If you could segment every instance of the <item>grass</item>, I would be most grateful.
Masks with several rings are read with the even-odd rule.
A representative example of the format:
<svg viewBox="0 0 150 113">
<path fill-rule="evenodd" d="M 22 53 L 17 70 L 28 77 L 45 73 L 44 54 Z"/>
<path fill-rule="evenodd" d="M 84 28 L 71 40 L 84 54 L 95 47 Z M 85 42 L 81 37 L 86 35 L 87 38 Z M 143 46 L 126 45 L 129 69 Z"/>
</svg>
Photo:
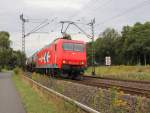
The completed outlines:
<svg viewBox="0 0 150 113">
<path fill-rule="evenodd" d="M 0 68 L 0 72 L 4 72 L 8 71 L 8 70 L 1 67 Z"/>
<path fill-rule="evenodd" d="M 22 101 L 23 99 L 24 106 L 27 112 L 28 113 L 54 113 L 54 105 L 50 102 L 47 101 L 38 95 L 37 92 L 33 91 L 33 89 L 26 84 L 24 84 L 21 80 L 19 76 L 15 75 L 14 74 L 13 79 L 14 81 L 17 89 L 19 92 L 21 96 Z"/>
<path fill-rule="evenodd" d="M 96 72 L 97 76 L 102 77 L 114 78 L 128 80 L 150 80 L 150 66 L 112 66 L 108 67 L 104 66 L 99 66 L 101 67 L 96 67 Z M 85 74 L 87 75 L 91 75 L 91 72 L 92 68 L 90 67 L 86 70 Z"/>
<path fill-rule="evenodd" d="M 31 87 L 29 85 L 22 81 L 20 74 L 21 75 L 20 69 L 17 68 L 14 70 L 14 74 L 13 79 L 15 83 L 16 87 L 20 94 L 25 108 L 27 112 L 28 113 L 84 113 L 83 111 L 78 108 L 74 105 L 64 101 L 63 99 L 55 97 L 56 96 L 50 95 L 52 96 L 48 96 L 44 94 L 43 93 L 43 92 L 38 91 Z"/>
</svg>

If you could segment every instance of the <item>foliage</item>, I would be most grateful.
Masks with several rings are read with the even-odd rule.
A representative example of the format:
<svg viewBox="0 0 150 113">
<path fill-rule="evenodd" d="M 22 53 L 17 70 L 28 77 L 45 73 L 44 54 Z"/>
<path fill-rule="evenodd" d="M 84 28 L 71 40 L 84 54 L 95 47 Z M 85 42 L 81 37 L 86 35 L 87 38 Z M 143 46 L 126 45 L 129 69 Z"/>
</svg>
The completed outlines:
<svg viewBox="0 0 150 113">
<path fill-rule="evenodd" d="M 111 56 L 113 66 L 114 65 L 123 64 L 134 65 L 139 64 L 143 65 L 150 64 L 150 54 L 149 56 L 150 50 L 150 22 L 146 22 L 144 23 L 136 23 L 132 26 L 124 26 L 120 34 L 114 29 L 108 28 L 100 35 L 94 43 L 95 47 L 95 54 L 96 62 L 101 65 L 104 65 L 105 63 L 105 57 L 107 56 Z M 87 52 L 88 64 L 91 64 L 89 58 L 91 59 L 91 49 L 87 48 Z M 87 47 L 90 47 L 89 46 L 91 42 L 87 44 Z"/>
<path fill-rule="evenodd" d="M 148 110 L 150 113 L 150 98 L 148 101 Z"/>
<path fill-rule="evenodd" d="M 0 48 L 3 49 L 9 49 L 10 47 L 11 41 L 9 39 L 9 33 L 4 31 L 1 31 L 0 34 Z"/>
<path fill-rule="evenodd" d="M 143 100 L 142 102 L 142 97 L 138 96 L 140 97 L 137 97 L 136 109 L 136 113 L 141 113 L 142 106 Z"/>
<path fill-rule="evenodd" d="M 115 113 L 125 113 L 127 109 L 127 102 L 125 100 L 121 99 L 121 96 L 125 95 L 124 94 L 122 91 L 118 92 L 116 91 L 119 89 L 117 89 L 113 87 L 113 88 L 110 89 L 111 99 L 110 112 Z"/>
<path fill-rule="evenodd" d="M 10 41 L 9 36 L 10 36 L 8 32 L 2 31 L 0 33 L 0 66 L 3 68 L 10 69 L 14 68 L 18 66 L 20 67 L 24 67 L 25 63 L 26 55 L 23 53 L 19 51 L 14 51 L 11 47 L 12 42 Z"/>
<path fill-rule="evenodd" d="M 20 73 L 20 69 L 17 67 L 13 70 L 14 72 L 14 74 L 18 75 Z"/>
<path fill-rule="evenodd" d="M 118 32 L 113 29 L 107 28 L 109 29 L 107 29 L 103 32 L 102 37 L 100 37 L 96 40 L 95 44 L 96 60 L 98 63 L 103 64 L 105 57 L 106 56 L 111 56 L 112 58 L 113 63 L 116 61 L 115 56 L 117 56 L 117 54 L 115 50 L 116 46 L 116 42 L 120 39 L 120 34 L 119 36 Z"/>
</svg>

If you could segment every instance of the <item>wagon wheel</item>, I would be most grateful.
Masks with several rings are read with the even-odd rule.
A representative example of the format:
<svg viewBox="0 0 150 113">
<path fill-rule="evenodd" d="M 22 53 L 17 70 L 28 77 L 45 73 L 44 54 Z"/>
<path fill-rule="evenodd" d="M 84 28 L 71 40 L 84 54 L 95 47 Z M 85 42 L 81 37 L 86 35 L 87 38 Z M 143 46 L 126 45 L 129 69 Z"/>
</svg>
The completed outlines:
<svg viewBox="0 0 150 113">
<path fill-rule="evenodd" d="M 83 78 L 81 74 L 77 72 L 72 73 L 72 77 L 71 75 L 72 78 L 70 79 L 77 80 L 83 80 Z"/>
<path fill-rule="evenodd" d="M 75 76 L 72 78 L 75 80 L 83 80 L 83 76 L 79 74 Z"/>
<path fill-rule="evenodd" d="M 68 78 L 69 76 L 69 74 L 68 73 L 64 73 L 63 70 L 62 70 L 60 74 L 61 77 L 64 78 Z"/>
</svg>

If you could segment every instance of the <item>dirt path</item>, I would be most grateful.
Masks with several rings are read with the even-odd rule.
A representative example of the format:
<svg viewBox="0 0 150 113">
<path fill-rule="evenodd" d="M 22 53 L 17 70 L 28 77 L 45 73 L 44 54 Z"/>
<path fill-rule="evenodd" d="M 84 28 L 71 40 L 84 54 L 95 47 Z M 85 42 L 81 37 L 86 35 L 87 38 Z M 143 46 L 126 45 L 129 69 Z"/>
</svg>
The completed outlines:
<svg viewBox="0 0 150 113">
<path fill-rule="evenodd" d="M 18 92 L 17 92 L 11 77 L 13 75 L 9 72 L 7 73 L 0 73 L 0 113 L 25 113 L 25 111 L 21 102 L 21 100 L 18 94 Z"/>
</svg>

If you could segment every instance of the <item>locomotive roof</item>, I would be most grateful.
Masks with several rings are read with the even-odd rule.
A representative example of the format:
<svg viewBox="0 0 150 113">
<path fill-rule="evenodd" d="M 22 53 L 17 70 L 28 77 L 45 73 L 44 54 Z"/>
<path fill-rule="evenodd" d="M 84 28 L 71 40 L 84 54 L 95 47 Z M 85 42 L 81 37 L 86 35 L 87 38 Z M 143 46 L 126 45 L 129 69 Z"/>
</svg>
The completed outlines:
<svg viewBox="0 0 150 113">
<path fill-rule="evenodd" d="M 73 40 L 61 39 L 65 41 L 63 42 L 75 42 L 80 43 L 84 43 L 84 41 L 77 40 Z"/>
<path fill-rule="evenodd" d="M 58 38 L 56 39 L 51 43 L 55 43 L 59 40 L 63 40 L 67 42 L 75 42 L 84 43 L 84 41 L 74 40 L 66 39 L 62 38 Z"/>
</svg>

